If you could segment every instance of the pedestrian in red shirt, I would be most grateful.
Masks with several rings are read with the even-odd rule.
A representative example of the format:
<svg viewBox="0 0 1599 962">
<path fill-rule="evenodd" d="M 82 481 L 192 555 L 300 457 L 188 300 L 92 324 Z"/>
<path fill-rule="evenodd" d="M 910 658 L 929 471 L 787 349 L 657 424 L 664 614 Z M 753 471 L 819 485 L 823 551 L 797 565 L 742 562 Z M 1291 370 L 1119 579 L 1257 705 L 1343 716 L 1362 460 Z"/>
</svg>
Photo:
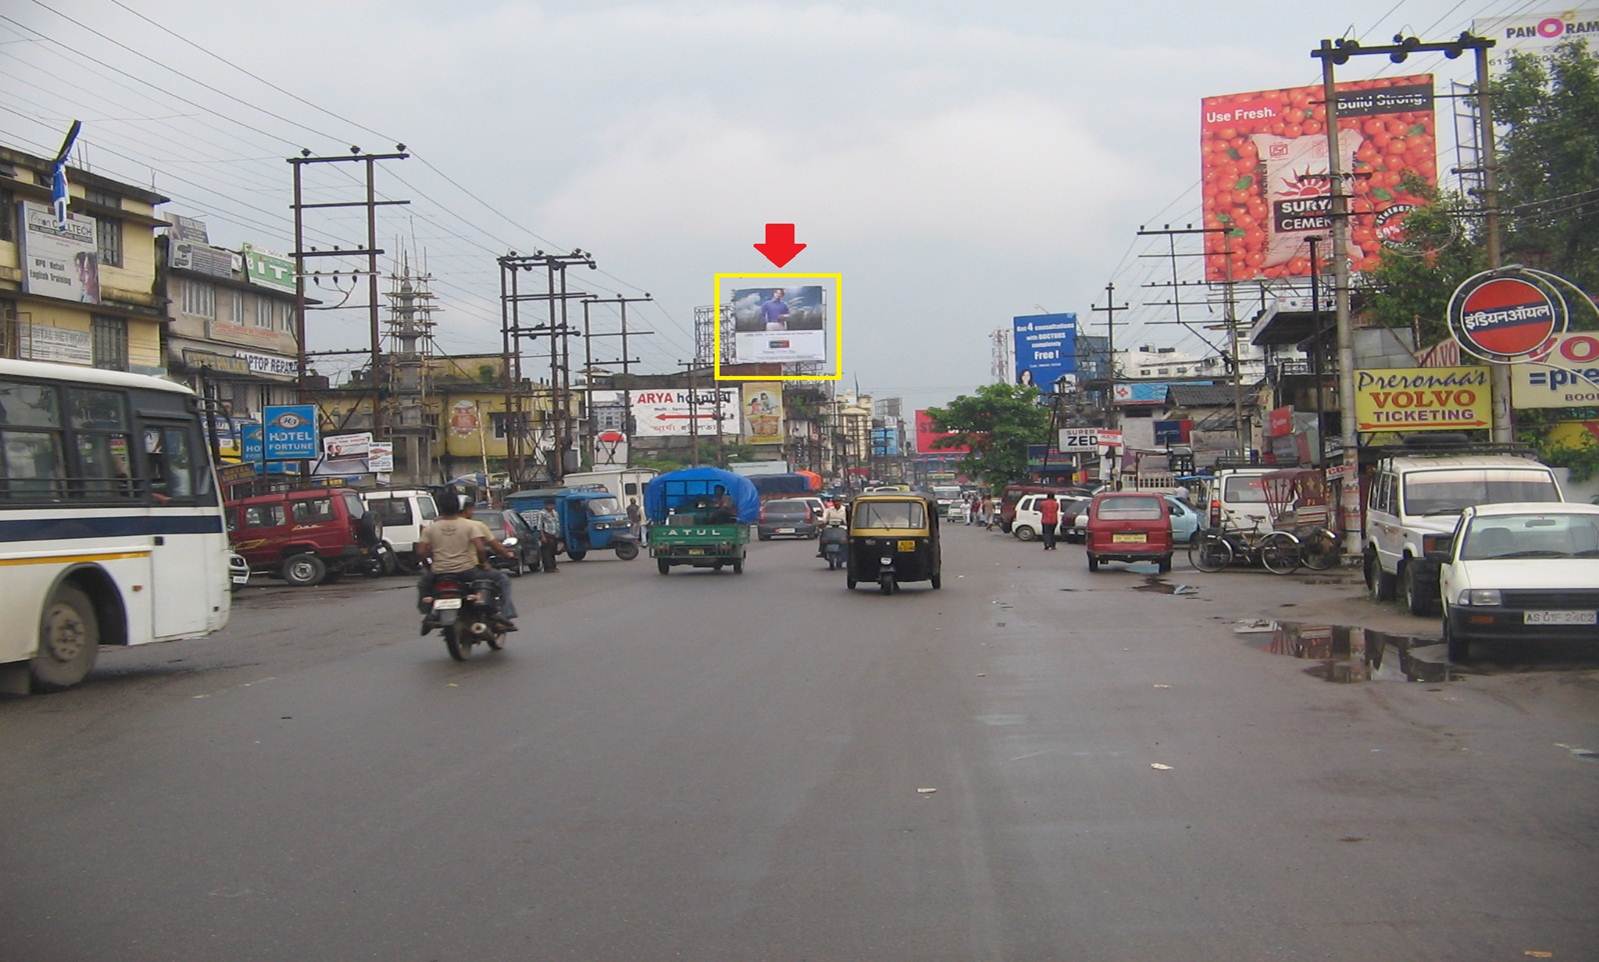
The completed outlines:
<svg viewBox="0 0 1599 962">
<path fill-rule="evenodd" d="M 1039 503 L 1044 550 L 1056 550 L 1056 534 L 1060 516 L 1060 504 L 1053 496 L 1045 496 Z"/>
</svg>

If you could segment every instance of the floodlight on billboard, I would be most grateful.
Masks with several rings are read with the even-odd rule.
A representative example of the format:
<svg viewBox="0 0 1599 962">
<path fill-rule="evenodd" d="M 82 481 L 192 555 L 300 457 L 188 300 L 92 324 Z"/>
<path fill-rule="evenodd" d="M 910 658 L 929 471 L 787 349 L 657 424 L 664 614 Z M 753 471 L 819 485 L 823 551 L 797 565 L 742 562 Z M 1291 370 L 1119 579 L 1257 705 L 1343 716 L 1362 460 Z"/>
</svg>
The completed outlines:
<svg viewBox="0 0 1599 962">
<path fill-rule="evenodd" d="M 826 314 L 822 286 L 771 287 L 736 289 L 732 291 L 730 307 L 733 317 L 736 357 L 741 363 L 802 362 L 824 362 L 826 358 Z"/>
<path fill-rule="evenodd" d="M 1202 98 L 1201 157 L 1205 227 L 1225 229 L 1225 233 L 1206 234 L 1206 280 L 1215 282 L 1308 276 L 1311 272 L 1309 239 L 1329 237 L 1331 229 L 1328 140 L 1320 85 Z M 1382 247 L 1403 241 L 1405 217 L 1425 200 L 1413 185 L 1437 186 L 1433 77 L 1428 74 L 1345 82 L 1337 85 L 1341 170 L 1352 172 L 1347 236 L 1350 265 L 1355 272 L 1376 268 Z"/>
</svg>

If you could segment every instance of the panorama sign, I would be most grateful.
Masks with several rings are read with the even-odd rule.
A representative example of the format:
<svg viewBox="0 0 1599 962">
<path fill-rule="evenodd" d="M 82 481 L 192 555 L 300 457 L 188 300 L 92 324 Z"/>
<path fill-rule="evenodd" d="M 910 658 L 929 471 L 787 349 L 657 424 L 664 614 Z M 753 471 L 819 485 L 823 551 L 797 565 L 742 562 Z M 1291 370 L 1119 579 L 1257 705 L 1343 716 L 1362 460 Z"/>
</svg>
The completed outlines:
<svg viewBox="0 0 1599 962">
<path fill-rule="evenodd" d="M 1478 274 L 1462 283 L 1452 295 L 1448 310 L 1448 321 L 1451 334 L 1463 350 L 1483 360 L 1505 364 L 1529 360 L 1546 352 L 1551 339 L 1565 332 L 1568 317 L 1565 300 L 1558 290 L 1541 276 L 1521 269 L 1512 268 Z"/>
</svg>

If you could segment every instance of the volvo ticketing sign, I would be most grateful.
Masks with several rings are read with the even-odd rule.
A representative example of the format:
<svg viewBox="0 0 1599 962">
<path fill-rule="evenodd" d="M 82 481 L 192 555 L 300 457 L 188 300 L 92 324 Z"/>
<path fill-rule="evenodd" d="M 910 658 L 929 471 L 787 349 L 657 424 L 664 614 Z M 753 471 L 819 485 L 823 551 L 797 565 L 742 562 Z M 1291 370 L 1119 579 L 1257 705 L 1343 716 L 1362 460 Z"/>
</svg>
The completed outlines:
<svg viewBox="0 0 1599 962">
<path fill-rule="evenodd" d="M 1077 317 L 1074 313 L 1019 316 L 1013 318 L 1014 366 L 1017 384 L 1035 386 L 1046 392 L 1053 392 L 1060 377 L 1076 374 Z"/>
<path fill-rule="evenodd" d="M 265 460 L 314 460 L 321 456 L 318 431 L 316 405 L 312 404 L 266 406 L 263 413 L 263 453 Z"/>
</svg>

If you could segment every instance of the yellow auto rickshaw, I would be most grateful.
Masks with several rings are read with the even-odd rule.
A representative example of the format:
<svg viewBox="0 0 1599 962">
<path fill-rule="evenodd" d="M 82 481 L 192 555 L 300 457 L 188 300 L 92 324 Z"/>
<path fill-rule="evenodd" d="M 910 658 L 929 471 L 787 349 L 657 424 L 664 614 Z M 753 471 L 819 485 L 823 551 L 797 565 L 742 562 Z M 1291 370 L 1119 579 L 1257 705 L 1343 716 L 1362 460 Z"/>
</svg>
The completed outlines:
<svg viewBox="0 0 1599 962">
<path fill-rule="evenodd" d="M 865 493 L 853 500 L 848 510 L 847 587 L 853 590 L 859 582 L 877 583 L 882 594 L 893 594 L 902 582 L 929 581 L 934 589 L 941 588 L 941 552 L 936 504 L 917 493 Z"/>
</svg>

